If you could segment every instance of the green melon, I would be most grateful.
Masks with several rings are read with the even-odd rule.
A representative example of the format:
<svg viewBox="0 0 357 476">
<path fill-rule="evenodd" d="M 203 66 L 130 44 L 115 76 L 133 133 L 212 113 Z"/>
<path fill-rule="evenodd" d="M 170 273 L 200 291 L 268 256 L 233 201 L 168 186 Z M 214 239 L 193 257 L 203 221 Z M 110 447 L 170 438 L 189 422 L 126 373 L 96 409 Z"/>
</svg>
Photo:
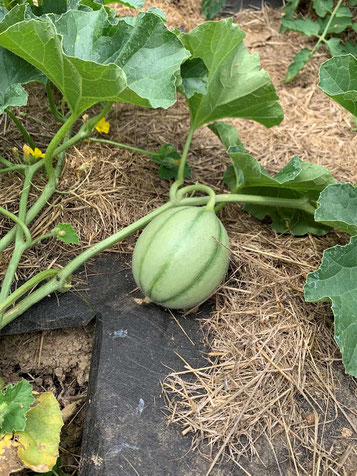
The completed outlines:
<svg viewBox="0 0 357 476">
<path fill-rule="evenodd" d="M 176 207 L 159 215 L 144 229 L 136 244 L 133 255 L 133 274 L 136 282 L 146 296 L 159 305 L 175 309 L 182 309 L 195 306 L 204 301 L 215 292 L 226 274 L 229 262 L 229 241 L 227 233 L 220 220 L 216 217 L 215 213 L 203 207 L 187 207 Z"/>
</svg>

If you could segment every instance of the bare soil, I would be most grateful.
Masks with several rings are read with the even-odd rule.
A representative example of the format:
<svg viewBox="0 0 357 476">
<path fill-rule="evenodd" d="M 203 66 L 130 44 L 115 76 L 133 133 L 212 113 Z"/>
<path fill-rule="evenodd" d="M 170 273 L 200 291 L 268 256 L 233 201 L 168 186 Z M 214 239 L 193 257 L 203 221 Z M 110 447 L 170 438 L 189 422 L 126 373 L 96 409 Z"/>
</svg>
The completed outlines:
<svg viewBox="0 0 357 476">
<path fill-rule="evenodd" d="M 60 405 L 65 424 L 62 430 L 60 452 L 63 470 L 72 475 L 77 472 L 79 463 L 82 429 L 85 416 L 86 398 L 86 392 L 88 381 L 93 334 L 93 326 L 89 325 L 85 328 L 71 328 L 63 330 L 47 331 L 0 338 L 0 362 L 1 376 L 6 383 L 12 383 L 24 378 L 32 384 L 35 391 L 40 393 L 50 391 L 54 393 Z M 25 470 L 22 474 L 28 474 Z"/>
</svg>

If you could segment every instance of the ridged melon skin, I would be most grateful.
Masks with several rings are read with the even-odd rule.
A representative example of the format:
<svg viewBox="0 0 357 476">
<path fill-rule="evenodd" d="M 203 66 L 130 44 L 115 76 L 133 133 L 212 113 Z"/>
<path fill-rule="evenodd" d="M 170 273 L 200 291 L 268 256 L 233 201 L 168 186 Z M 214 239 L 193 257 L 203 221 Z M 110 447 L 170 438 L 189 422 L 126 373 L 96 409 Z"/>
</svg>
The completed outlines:
<svg viewBox="0 0 357 476">
<path fill-rule="evenodd" d="M 212 295 L 222 281 L 227 271 L 229 260 L 229 241 L 227 233 L 220 220 L 216 217 L 215 213 L 203 207 L 177 207 L 164 212 L 154 219 L 144 230 L 137 241 L 133 255 L 133 274 L 136 282 L 146 296 L 159 305 L 174 309 L 182 309 L 196 306 Z"/>
</svg>

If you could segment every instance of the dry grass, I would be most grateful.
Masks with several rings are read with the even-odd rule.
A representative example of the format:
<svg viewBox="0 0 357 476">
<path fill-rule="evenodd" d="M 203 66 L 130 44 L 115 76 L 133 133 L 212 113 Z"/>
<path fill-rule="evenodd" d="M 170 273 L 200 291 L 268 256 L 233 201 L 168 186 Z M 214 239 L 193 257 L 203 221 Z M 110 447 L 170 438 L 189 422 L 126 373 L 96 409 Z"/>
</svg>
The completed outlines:
<svg viewBox="0 0 357 476">
<path fill-rule="evenodd" d="M 304 302 L 303 289 L 306 274 L 318 267 L 323 249 L 338 243 L 346 243 L 346 235 L 333 233 L 323 238 L 278 236 L 270 228 L 247 215 L 237 206 L 229 205 L 220 214 L 231 239 L 232 257 L 229 277 L 216 296 L 215 312 L 202 321 L 207 351 L 207 365 L 201 369 L 191 369 L 187 363 L 187 371 L 170 375 L 164 384 L 171 420 L 180 424 L 184 434 L 191 432 L 197 448 L 213 459 L 212 466 L 227 454 L 236 464 L 240 474 L 268 474 L 269 463 L 277 474 L 355 476 L 357 467 L 356 434 L 357 421 L 355 380 L 344 375 L 339 352 L 333 339 L 332 314 L 327 304 L 312 305 Z M 233 120 L 246 147 L 271 173 L 279 171 L 296 153 L 303 159 L 329 167 L 336 179 L 357 183 L 357 136 L 345 111 L 324 95 L 317 87 L 317 68 L 326 57 L 323 51 L 316 55 L 294 83 L 285 86 L 283 79 L 289 62 L 298 49 L 308 44 L 309 40 L 293 33 L 278 35 L 280 12 L 265 9 L 239 13 L 235 19 L 247 33 L 247 46 L 261 55 L 262 66 L 272 75 L 286 118 L 280 126 L 269 129 L 249 121 Z M 50 210 L 43 213 L 31 226 L 32 235 L 45 233 L 58 221 L 70 221 L 80 232 L 82 249 L 122 228 L 166 200 L 169 185 L 157 178 L 156 167 L 149 159 L 118 149 L 92 143 L 85 143 L 69 152 L 58 189 L 67 193 L 54 195 Z M 151 111 L 118 104 L 110 115 L 111 127 L 110 138 L 154 150 L 159 144 L 172 143 L 181 151 L 188 128 L 188 116 L 185 104 L 181 101 L 168 111 Z M 193 141 L 189 159 L 193 169 L 193 178 L 222 191 L 222 173 L 229 161 L 218 141 L 206 128 L 197 132 Z M 52 264 L 59 266 L 74 254 L 75 249 L 55 242 L 39 245 L 25 255 L 17 277 L 24 278 Z M 197 1 L 163 1 L 147 1 L 167 11 L 172 26 L 185 26 L 188 30 L 202 21 Z M 35 87 L 31 114 L 41 118 L 42 126 L 29 116 L 24 117 L 29 128 L 44 147 L 56 126 L 44 109 L 35 105 L 44 101 L 44 93 Z M 5 179 L 1 175 L 1 204 L 15 211 L 22 181 L 16 175 Z M 15 141 L 20 148 L 21 140 L 11 124 L 2 119 L 0 132 L 2 153 Z M 133 237 L 111 251 L 130 253 L 134 242 Z M 260 470 L 254 469 L 250 458 L 261 460 Z M 2 230 L 6 231 L 11 224 L 2 220 Z M 5 263 L 11 254 L 5 252 L 1 258 Z M 127 14 L 125 7 L 118 7 L 118 12 Z M 44 182 L 39 178 L 35 185 L 42 187 Z M 34 189 L 32 199 L 38 194 Z"/>
</svg>

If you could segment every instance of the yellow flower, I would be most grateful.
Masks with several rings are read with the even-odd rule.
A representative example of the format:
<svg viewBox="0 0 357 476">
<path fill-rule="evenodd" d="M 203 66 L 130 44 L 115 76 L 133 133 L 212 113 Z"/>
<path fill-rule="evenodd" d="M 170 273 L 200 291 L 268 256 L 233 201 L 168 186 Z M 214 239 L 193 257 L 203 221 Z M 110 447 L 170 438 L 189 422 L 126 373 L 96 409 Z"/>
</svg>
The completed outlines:
<svg viewBox="0 0 357 476">
<path fill-rule="evenodd" d="M 36 147 L 33 151 L 31 148 L 31 154 L 34 158 L 38 159 L 39 158 L 44 158 L 45 156 L 45 155 L 42 151 L 37 148 Z"/>
<path fill-rule="evenodd" d="M 108 134 L 110 129 L 110 125 L 109 122 L 106 121 L 105 118 L 103 118 L 97 123 L 96 128 L 96 129 L 98 132 Z"/>
<path fill-rule="evenodd" d="M 25 144 L 23 147 L 23 150 L 25 159 L 29 159 L 30 156 L 34 157 L 35 159 L 44 158 L 45 156 L 45 155 L 40 149 L 36 148 L 33 150 L 32 148 Z"/>
</svg>

